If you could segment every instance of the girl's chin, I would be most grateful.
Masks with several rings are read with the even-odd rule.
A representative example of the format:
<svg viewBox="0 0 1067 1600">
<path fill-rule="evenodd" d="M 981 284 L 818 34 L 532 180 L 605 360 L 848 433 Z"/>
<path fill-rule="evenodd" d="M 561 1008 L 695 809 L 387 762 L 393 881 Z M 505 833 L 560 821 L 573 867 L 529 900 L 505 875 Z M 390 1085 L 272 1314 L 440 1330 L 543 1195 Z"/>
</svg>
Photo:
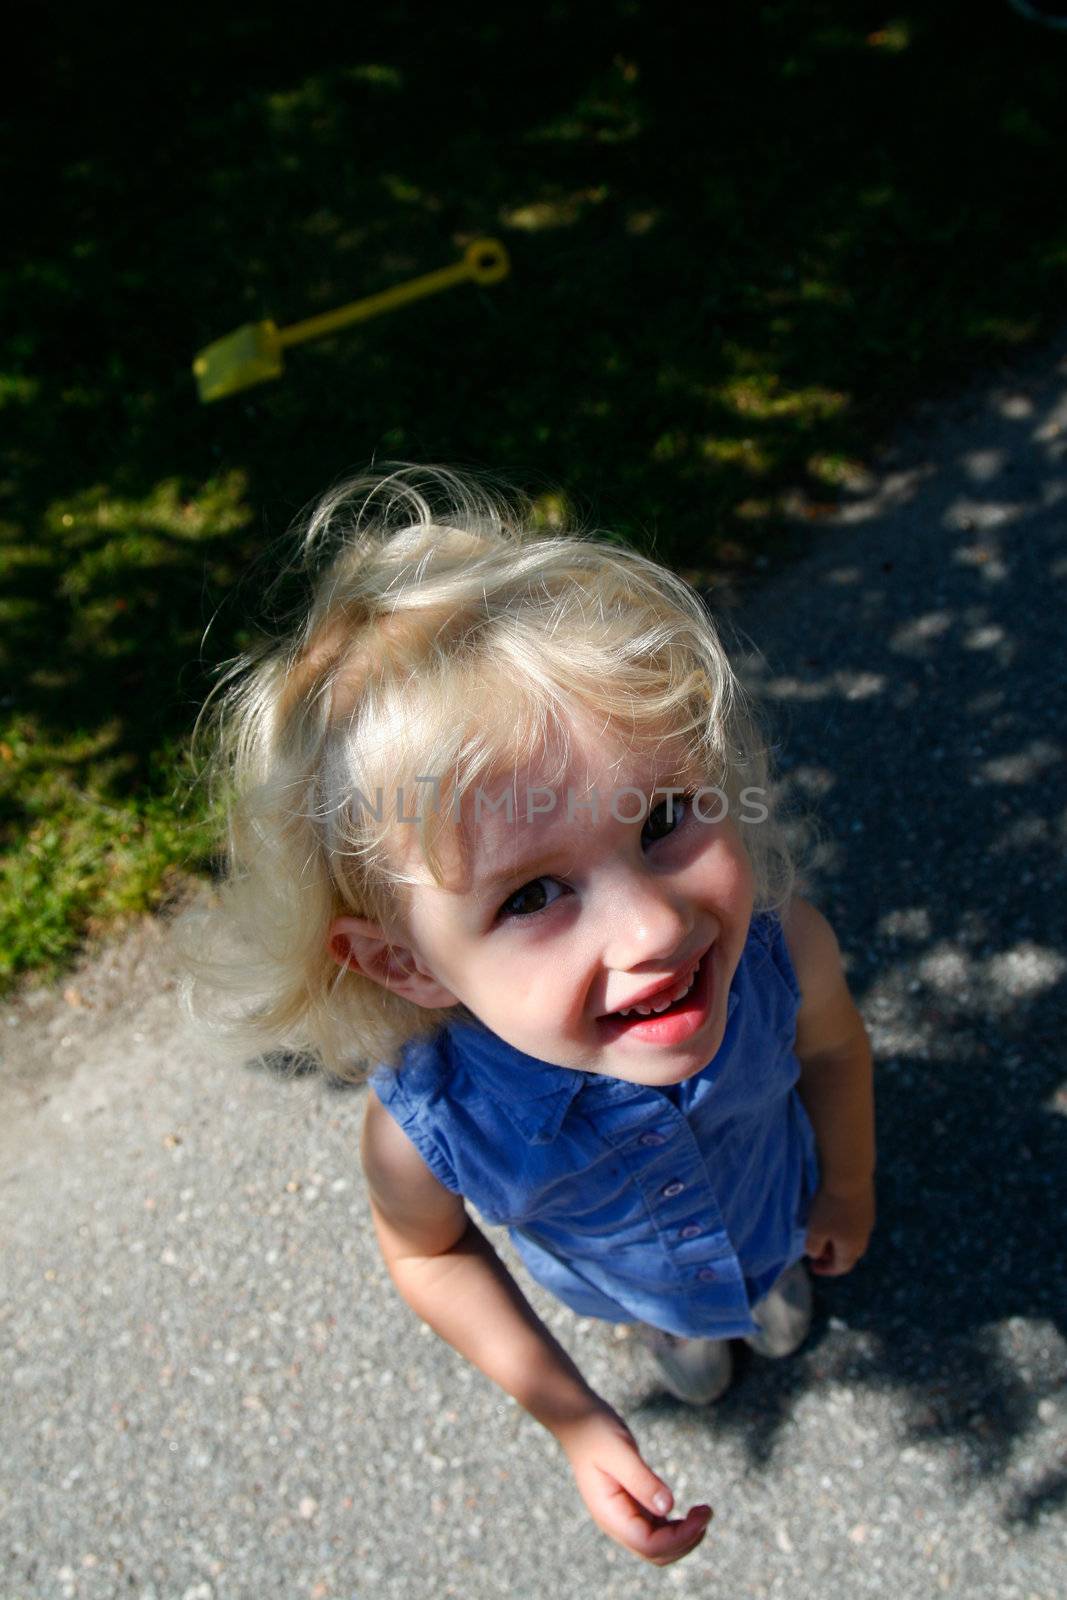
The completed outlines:
<svg viewBox="0 0 1067 1600">
<path fill-rule="evenodd" d="M 702 1042 L 700 1049 L 687 1052 L 681 1059 L 676 1058 L 657 1067 L 651 1060 L 645 1068 L 650 1081 L 655 1074 L 655 1083 L 660 1086 L 670 1086 L 686 1081 L 704 1071 L 714 1059 L 722 1042 L 721 1036 L 713 1036 Z"/>
<path fill-rule="evenodd" d="M 636 1040 L 627 1040 L 621 1048 L 617 1045 L 604 1052 L 608 1064 L 601 1071 L 653 1087 L 671 1087 L 699 1074 L 711 1064 L 722 1045 L 725 1035 L 725 1020 L 714 1007 L 703 1027 L 679 1048 L 668 1050 L 650 1044 L 642 1048 Z"/>
</svg>

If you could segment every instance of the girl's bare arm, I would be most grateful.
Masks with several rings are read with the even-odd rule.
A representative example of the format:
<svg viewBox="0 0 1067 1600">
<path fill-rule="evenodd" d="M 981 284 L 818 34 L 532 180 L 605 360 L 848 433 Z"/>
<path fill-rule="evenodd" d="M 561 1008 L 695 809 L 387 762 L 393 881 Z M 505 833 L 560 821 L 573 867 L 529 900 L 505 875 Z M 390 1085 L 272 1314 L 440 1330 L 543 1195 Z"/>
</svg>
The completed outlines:
<svg viewBox="0 0 1067 1600">
<path fill-rule="evenodd" d="M 540 1320 L 488 1240 L 467 1213 L 461 1198 L 440 1184 L 413 1145 L 369 1089 L 361 1148 L 376 1232 L 390 1276 L 405 1303 L 456 1350 L 515 1399 L 557 1438 L 569 1461 L 589 1511 L 602 1530 L 641 1557 L 662 1566 L 688 1553 L 703 1537 L 707 1521 L 696 1507 L 685 1520 L 668 1521 L 671 1492 L 643 1461 L 628 1426 L 588 1385 L 570 1357 Z M 661 1511 L 652 1502 L 664 1493 L 667 1499 Z"/>
<path fill-rule="evenodd" d="M 803 899 L 794 899 L 782 924 L 803 997 L 798 1014 L 795 1049 L 802 1068 L 797 1088 L 815 1132 L 822 1181 L 809 1218 L 809 1251 L 815 1269 L 833 1276 L 849 1270 L 865 1251 L 874 1220 L 875 1127 L 872 1054 L 864 1023 L 849 993 L 836 938 L 824 916 Z"/>
</svg>

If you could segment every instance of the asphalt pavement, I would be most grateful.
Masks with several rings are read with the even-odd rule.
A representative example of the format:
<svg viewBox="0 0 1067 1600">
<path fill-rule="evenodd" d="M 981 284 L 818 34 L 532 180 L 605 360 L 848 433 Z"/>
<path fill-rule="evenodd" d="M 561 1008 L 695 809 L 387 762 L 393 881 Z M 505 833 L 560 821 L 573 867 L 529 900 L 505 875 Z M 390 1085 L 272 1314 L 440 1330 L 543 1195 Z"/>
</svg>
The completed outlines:
<svg viewBox="0 0 1067 1600">
<path fill-rule="evenodd" d="M 401 1305 L 377 1254 L 356 1152 L 365 1091 L 215 1059 L 180 1011 L 168 928 L 146 922 L 54 988 L 29 989 L 0 1012 L 0 1382 L 0 1598 L 12 1600 L 413 1600 L 417 1597 L 782 1597 L 821 1600 L 836 1592 L 901 1599 L 1056 1600 L 1067 1572 L 1067 1234 L 1067 1024 L 1064 848 L 1067 843 L 1067 335 L 1017 369 L 915 413 L 868 479 L 854 482 L 832 515 L 798 497 L 793 514 L 812 534 L 811 554 L 753 594 L 735 617 L 751 644 L 745 672 L 775 723 L 787 800 L 811 815 L 806 890 L 835 923 L 877 1052 L 880 1220 L 869 1254 L 848 1278 L 816 1281 L 816 1325 L 803 1351 L 783 1364 L 748 1357 L 726 1399 L 701 1412 L 666 1397 L 632 1340 L 560 1306 L 527 1277 L 502 1229 L 486 1228 L 532 1302 L 599 1391 L 624 1415 L 681 1508 L 706 1498 L 717 1512 L 705 1543 L 682 1563 L 656 1570 L 614 1546 L 589 1520 L 556 1442 Z"/>
</svg>

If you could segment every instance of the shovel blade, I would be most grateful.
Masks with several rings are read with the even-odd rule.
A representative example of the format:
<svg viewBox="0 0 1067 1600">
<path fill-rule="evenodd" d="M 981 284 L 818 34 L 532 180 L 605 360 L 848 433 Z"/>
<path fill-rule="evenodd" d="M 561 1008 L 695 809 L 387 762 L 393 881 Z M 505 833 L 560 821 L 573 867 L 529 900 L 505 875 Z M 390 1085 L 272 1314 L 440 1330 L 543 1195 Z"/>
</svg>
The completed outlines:
<svg viewBox="0 0 1067 1600">
<path fill-rule="evenodd" d="M 200 400 L 205 403 L 219 399 L 250 386 L 279 377 L 283 370 L 283 358 L 276 325 L 271 321 L 245 325 L 204 348 L 194 359 L 192 370 L 197 381 Z"/>
</svg>

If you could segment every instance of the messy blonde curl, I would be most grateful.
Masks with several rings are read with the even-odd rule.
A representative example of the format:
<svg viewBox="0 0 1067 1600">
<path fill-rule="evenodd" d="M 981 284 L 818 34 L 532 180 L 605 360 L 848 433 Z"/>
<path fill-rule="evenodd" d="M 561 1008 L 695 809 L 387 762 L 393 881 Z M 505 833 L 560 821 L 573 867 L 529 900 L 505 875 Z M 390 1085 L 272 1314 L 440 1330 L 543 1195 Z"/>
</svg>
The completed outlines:
<svg viewBox="0 0 1067 1600">
<path fill-rule="evenodd" d="M 401 467 L 341 483 L 316 506 L 302 534 L 301 559 L 311 581 L 309 601 L 297 625 L 229 664 L 199 718 L 193 748 L 207 751 L 206 776 L 226 819 L 227 873 L 216 900 L 185 944 L 194 947 L 193 1004 L 257 1055 L 285 1051 L 314 1061 L 336 1076 L 360 1082 L 375 1061 L 393 1062 L 408 1039 L 434 1032 L 450 1014 L 418 1007 L 330 957 L 326 936 L 334 917 L 348 914 L 383 922 L 402 913 L 408 877 L 398 856 L 393 798 L 402 792 L 423 859 L 442 883 L 455 799 L 501 771 L 556 759 L 566 769 L 576 722 L 594 726 L 624 750 L 681 745 L 685 755 L 672 780 L 719 785 L 742 824 L 741 792 L 751 786 L 771 805 L 766 747 L 702 599 L 683 580 L 633 550 L 576 532 L 543 532 L 529 502 L 443 467 Z M 794 871 L 782 828 L 772 809 L 764 821 L 741 828 L 755 876 L 756 910 L 780 907 L 789 896 Z M 229 1003 L 212 1007 L 209 990 Z"/>
</svg>

